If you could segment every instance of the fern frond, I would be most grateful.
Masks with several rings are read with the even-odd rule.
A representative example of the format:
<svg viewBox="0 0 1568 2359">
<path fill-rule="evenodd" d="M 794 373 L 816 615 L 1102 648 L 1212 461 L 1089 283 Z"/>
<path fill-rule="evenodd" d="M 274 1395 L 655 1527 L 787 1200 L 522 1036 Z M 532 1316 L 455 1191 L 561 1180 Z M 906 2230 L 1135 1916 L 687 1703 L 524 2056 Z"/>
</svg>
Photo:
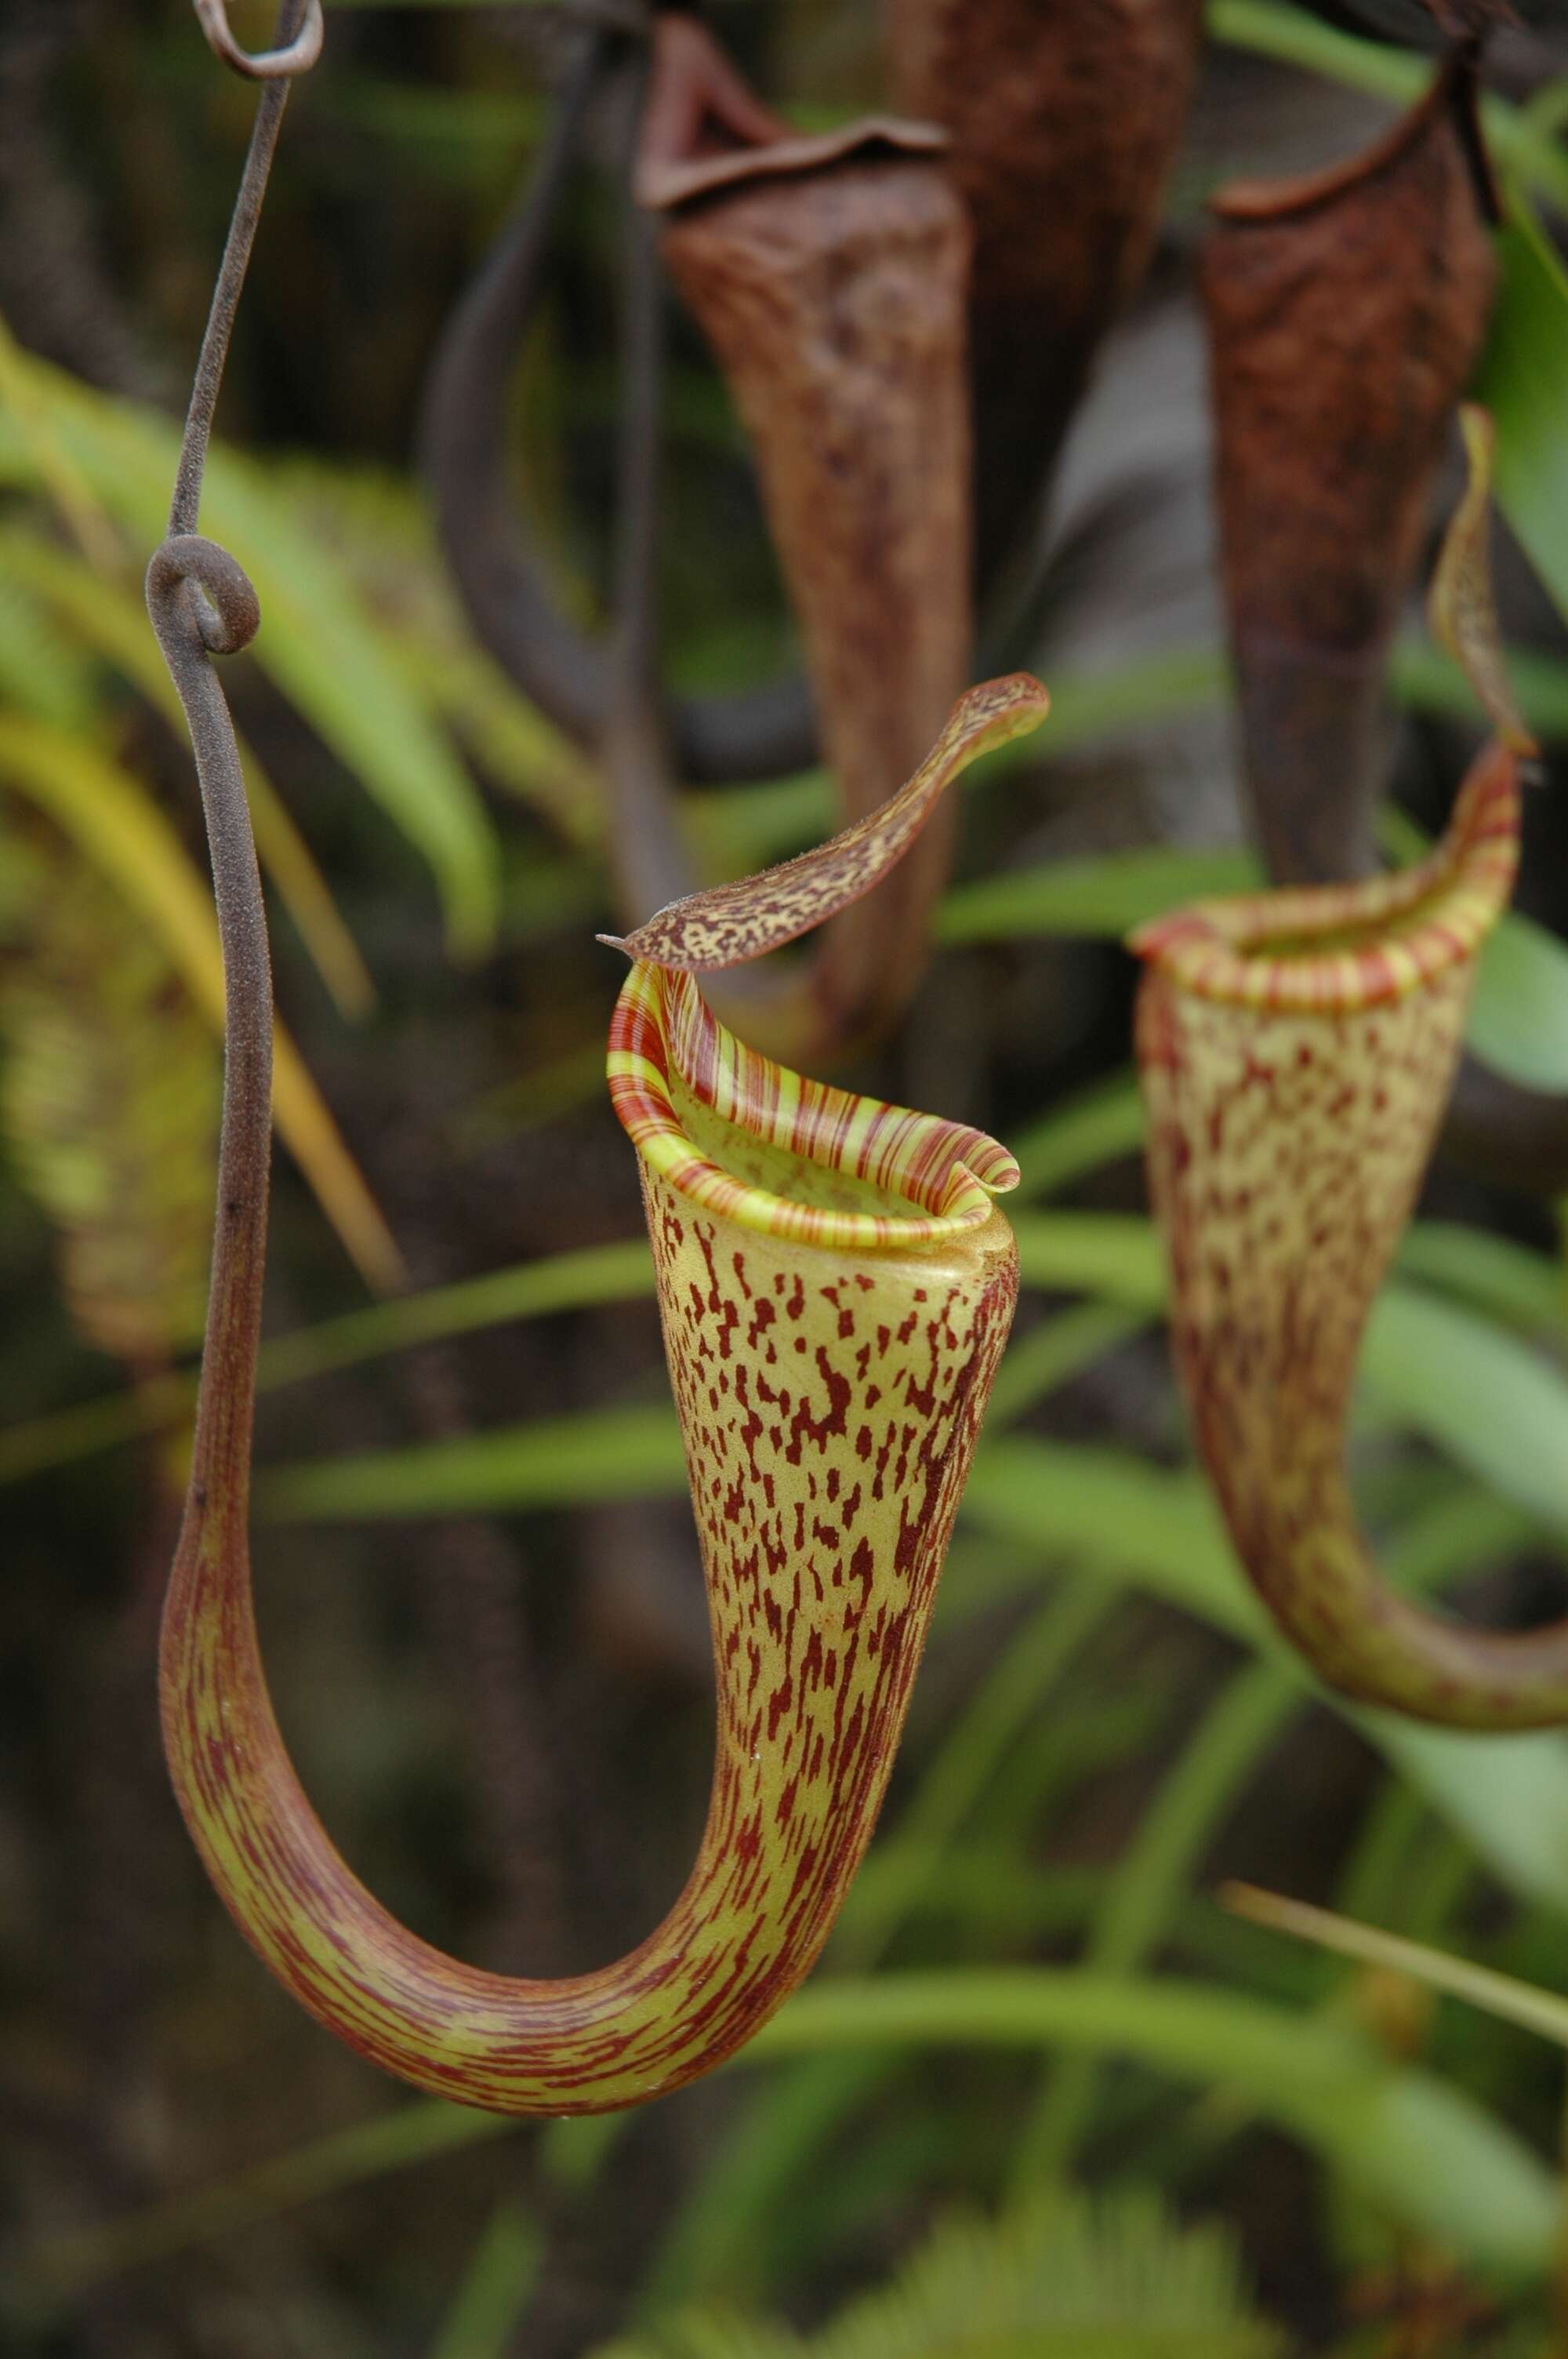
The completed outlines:
<svg viewBox="0 0 1568 2359">
<path fill-rule="evenodd" d="M 1180 2225 L 1154 2193 L 1137 2190 L 1098 2201 L 1064 2190 L 1044 2193 L 992 2223 L 972 2215 L 948 2218 L 889 2282 L 860 2298 L 811 2338 L 714 2308 L 687 2311 L 636 2338 L 606 2346 L 594 2359 L 1281 2359 L 1285 2340 L 1250 2307 L 1233 2243 L 1218 2224 Z"/>
<path fill-rule="evenodd" d="M 815 2341 L 814 2359 L 1265 2359 L 1281 2348 L 1280 2336 L 1249 2311 L 1232 2241 L 1217 2224 L 1180 2227 L 1153 2191 L 1133 2190 L 1098 2201 L 1065 2191 L 1040 2196 L 995 2223 L 960 2217 L 946 2221 L 888 2286 L 864 2297 Z"/>
</svg>

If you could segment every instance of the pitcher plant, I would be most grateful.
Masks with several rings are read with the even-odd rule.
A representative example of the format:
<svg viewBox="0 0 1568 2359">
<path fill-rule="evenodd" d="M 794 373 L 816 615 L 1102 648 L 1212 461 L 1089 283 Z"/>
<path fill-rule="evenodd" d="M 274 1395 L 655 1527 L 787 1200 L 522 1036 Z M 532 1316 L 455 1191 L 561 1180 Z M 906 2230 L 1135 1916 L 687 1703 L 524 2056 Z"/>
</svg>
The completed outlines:
<svg viewBox="0 0 1568 2359">
<path fill-rule="evenodd" d="M 750 436 L 770 529 L 802 636 L 827 765 L 847 821 L 878 809 L 921 759 L 970 674 L 970 430 L 964 323 L 971 240 L 962 207 L 941 166 L 946 136 L 933 126 L 876 116 L 819 137 L 796 137 L 759 105 L 705 27 L 677 8 L 655 19 L 650 90 L 638 151 L 637 195 L 659 217 L 664 261 L 718 360 Z M 790 1058 L 841 1058 L 889 1026 L 907 1003 L 926 957 L 928 914 L 950 868 L 953 813 L 939 811 L 899 871 L 827 930 L 794 995 L 754 1017 Z"/>
<path fill-rule="evenodd" d="M 1535 749 L 1513 706 L 1498 650 L 1484 552 L 1491 423 L 1472 408 L 1464 413 L 1473 478 L 1446 540 L 1432 599 L 1434 625 L 1469 674 L 1498 733 L 1472 766 L 1441 843 L 1414 868 L 1347 885 L 1285 889 L 1195 906 L 1143 927 L 1130 944 L 1146 963 L 1137 1007 L 1137 1049 L 1149 1120 L 1149 1180 L 1171 1266 L 1173 1343 L 1198 1448 L 1245 1571 L 1289 1639 L 1325 1681 L 1364 1701 L 1452 1725 L 1498 1731 L 1568 1721 L 1568 1625 L 1522 1636 L 1478 1632 L 1408 1602 L 1380 1582 L 1357 1518 L 1343 1461 L 1359 1337 L 1419 1189 L 1455 1070 L 1477 954 L 1510 896 L 1519 857 L 1519 762 Z"/>
</svg>

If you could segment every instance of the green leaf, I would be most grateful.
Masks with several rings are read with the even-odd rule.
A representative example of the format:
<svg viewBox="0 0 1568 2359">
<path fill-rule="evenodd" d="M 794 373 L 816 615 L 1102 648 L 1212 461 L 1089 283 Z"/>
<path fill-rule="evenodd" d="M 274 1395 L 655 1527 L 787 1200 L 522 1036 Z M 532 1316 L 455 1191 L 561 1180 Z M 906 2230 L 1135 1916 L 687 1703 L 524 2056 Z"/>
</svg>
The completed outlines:
<svg viewBox="0 0 1568 2359">
<path fill-rule="evenodd" d="M 1372 1314 L 1363 1354 L 1363 1374 L 1380 1399 L 1412 1427 L 1547 1526 L 1568 1538 L 1568 1458 L 1560 1442 L 1568 1426 L 1568 1382 L 1557 1367 L 1525 1343 L 1460 1303 L 1397 1280 L 1385 1287 Z M 672 1409 L 617 1408 L 427 1445 L 277 1471 L 265 1479 L 263 1496 L 274 1516 L 384 1516 L 553 1506 L 648 1492 L 678 1495 L 682 1481 Z M 1166 1295 L 1162 1248 L 1152 1223 L 1139 1216 L 1069 1212 L 1018 1215 L 1014 1224 L 1025 1284 L 1104 1297 L 1139 1311 L 1156 1312 Z M 1125 1475 L 1124 1516 L 1133 1516 L 1148 1486 L 1167 1481 L 1158 1469 L 1130 1467 L 1121 1452 L 1105 1454 Z M 1112 1528 L 1119 1518 L 1104 1495 Z"/>
<path fill-rule="evenodd" d="M 200 1335 L 205 1312 L 211 1256 L 212 1180 L 219 1117 L 220 1062 L 212 1035 L 152 933 L 70 847 L 58 842 L 45 876 L 37 879 L 24 926 L 0 973 L 0 1022 L 7 1053 L 0 1075 L 0 1119 L 24 1182 L 57 1230 L 65 1295 L 76 1323 L 90 1343 L 137 1367 L 157 1366 Z"/>
<path fill-rule="evenodd" d="M 1011 1222 L 1019 1249 L 1022 1279 L 1026 1286 L 1104 1296 L 1132 1308 L 1156 1310 L 1163 1307 L 1166 1294 L 1165 1261 L 1160 1236 L 1152 1221 L 1144 1215 L 1054 1211 L 1047 1213 L 1020 1212 Z"/>
<path fill-rule="evenodd" d="M 957 1836 L 1006 1756 L 1057 1679 L 1106 1623 L 1122 1599 L 1119 1586 L 1101 1578 L 1070 1576 L 1019 1630 L 923 1771 L 918 1788 L 881 1846 L 880 1874 L 873 1888 L 854 1885 L 834 1935 L 834 1963 L 865 1968 L 882 1957 L 915 1900 L 934 1854 Z"/>
<path fill-rule="evenodd" d="M 518 689 L 475 639 L 448 573 L 425 499 L 414 481 L 384 471 L 297 455 L 267 467 L 272 495 L 287 504 L 297 530 L 314 542 L 330 541 L 352 583 L 385 656 L 404 676 L 411 690 L 471 754 L 491 783 L 514 795 L 544 819 L 551 832 L 578 852 L 602 851 L 608 825 L 602 785 L 593 760 L 570 742 Z M 467 109 L 474 93 L 433 93 Z M 593 864 L 602 889 L 602 856 Z"/>
<path fill-rule="evenodd" d="M 1516 912 L 1500 920 L 1481 951 L 1465 1036 L 1468 1044 L 1485 1062 L 1526 1087 L 1551 1093 L 1568 1093 L 1568 948 L 1536 922 Z"/>
<path fill-rule="evenodd" d="M 1372 1313 L 1363 1351 L 1362 1375 L 1382 1401 L 1468 1469 L 1552 1528 L 1568 1537 L 1568 1384 L 1556 1365 L 1488 1320 L 1425 1288 L 1394 1280 L 1384 1287 Z M 1014 1224 L 1026 1283 L 1104 1293 L 1132 1307 L 1156 1307 L 1164 1298 L 1163 1259 L 1156 1233 L 1149 1222 L 1125 1214 L 1020 1215 Z"/>
<path fill-rule="evenodd" d="M 1485 1061 L 1523 1086 L 1551 1092 L 1568 1091 L 1568 948 L 1537 922 L 1512 910 L 1505 912 L 1485 942 L 1478 959 L 1465 1032 L 1466 1043 Z M 1400 859 L 1418 859 L 1431 848 L 1431 838 L 1404 814 L 1389 806 L 1379 816 L 1379 836 L 1384 846 Z"/>
<path fill-rule="evenodd" d="M 964 1524 L 1022 1544 L 1049 1564 L 1068 1558 L 1141 1588 L 1288 1663 L 1305 1693 L 1315 1693 L 1239 1573 L 1208 1490 L 1195 1470 L 1154 1467 L 1117 1450 L 993 1434 L 981 1442 L 963 1506 Z M 681 1496 L 686 1480 L 673 1410 L 663 1406 L 608 1409 L 451 1441 L 279 1469 L 258 1485 L 262 1511 L 278 1517 L 361 1518 L 470 1510 L 514 1512 L 625 1496 Z M 1389 1287 L 1375 1315 L 1367 1350 L 1379 1384 L 1412 1421 L 1447 1441 L 1457 1458 L 1528 1499 L 1537 1516 L 1561 1508 L 1568 1473 L 1559 1444 L 1565 1417 L 1563 1379 L 1515 1340 L 1440 1297 Z M 1432 1797 L 1512 1887 L 1568 1914 L 1568 1750 L 1555 1735 L 1484 1738 L 1431 1730 L 1328 1699 Z M 1099 1292 L 1137 1308 L 1157 1308 L 1164 1289 L 1160 1247 L 1149 1223 L 1124 1216 L 1072 1214 L 1019 1219 L 1020 1250 L 1032 1282 Z M 1479 1569 L 1530 1538 L 1537 1527 L 1515 1507 L 1482 1496 L 1445 1513 L 1462 1553 L 1442 1570 Z M 1525 1463 L 1518 1446 L 1534 1431 L 1552 1438 L 1543 1461 Z M 1477 1411 L 1471 1385 L 1477 1374 L 1497 1394 Z"/>
<path fill-rule="evenodd" d="M 1090 1366 L 1150 1322 L 1148 1313 L 1091 1299 L 1057 1311 L 1038 1322 L 1026 1333 L 1014 1336 L 994 1384 L 988 1414 L 993 1431 L 1011 1423 L 1085 1368 Z"/>
<path fill-rule="evenodd" d="M 1091 1087 L 1056 1107 L 1010 1141 L 1022 1172 L 1021 1183 L 1010 1204 L 1024 1205 L 1053 1193 L 1107 1163 L 1141 1150 L 1144 1135 L 1143 1107 L 1136 1071 L 1130 1069 Z"/>
<path fill-rule="evenodd" d="M 684 1461 L 673 1407 L 609 1408 L 406 1449 L 328 1459 L 265 1473 L 257 1482 L 257 1506 L 265 1516 L 283 1520 L 399 1516 L 506 1510 L 512 1512 L 622 1499 L 682 1495 L 686 1487 Z"/>
<path fill-rule="evenodd" d="M 1223 1900 L 1253 1921 L 1315 1942 L 1357 1961 L 1413 1976 L 1443 1993 L 1464 1999 L 1476 2008 L 1530 2031 L 1558 2046 L 1568 2048 L 1568 1998 L 1449 1953 L 1306 1904 L 1249 1886 L 1233 1885 L 1221 1893 Z"/>
<path fill-rule="evenodd" d="M 21 711 L 61 730 L 90 730 L 97 721 L 99 699 L 92 665 L 83 653 L 59 627 L 38 600 L 7 565 L 0 575 L 0 697 Z"/>
<path fill-rule="evenodd" d="M 881 1838 L 849 1889 L 832 1937 L 830 1963 L 864 1969 L 882 1955 L 904 1921 L 929 1898 L 934 1876 L 949 1858 L 971 1856 L 972 1837 L 958 1851 L 956 1839 L 991 1788 L 1002 1763 L 1060 1679 L 1121 1601 L 1114 1582 L 1069 1575 L 1009 1643 L 925 1763 L 910 1800 Z M 658 2256 L 646 2294 L 653 2309 L 732 2280 L 768 2223 L 787 2212 L 801 2179 L 846 2116 L 861 2106 L 894 2069 L 890 2059 L 871 2057 L 811 2059 L 769 2082 L 708 2156 Z M 962 1582 L 959 1564 L 950 1558 L 944 1603 Z M 991 1869 L 991 1890 L 1011 1887 L 1007 1872 Z"/>
<path fill-rule="evenodd" d="M 1531 211 L 1516 201 L 1497 240 L 1500 271 L 1498 295 L 1474 396 L 1492 412 L 1497 430 L 1494 482 L 1498 505 L 1562 613 L 1568 616 L 1568 419 L 1564 419 L 1562 392 L 1568 368 L 1568 277 Z"/>
<path fill-rule="evenodd" d="M 170 962 L 215 1030 L 222 1030 L 224 999 L 221 951 L 210 886 L 203 882 L 169 822 L 135 779 L 91 742 L 16 715 L 0 713 L 0 783 L 25 795 L 66 833 L 160 940 Z M 389 1288 L 402 1282 L 402 1264 L 384 1221 L 291 1038 L 280 1025 L 276 1029 L 274 1093 L 276 1125 L 353 1258 L 372 1287 Z"/>
<path fill-rule="evenodd" d="M 1365 1374 L 1381 1399 L 1450 1455 L 1558 1534 L 1568 1537 L 1568 1383 L 1552 1362 L 1484 1317 L 1417 1286 L 1386 1286 L 1373 1314 L 1363 1360 Z"/>
<path fill-rule="evenodd" d="M 1392 1715 L 1367 1713 L 1363 1731 L 1396 1769 L 1414 1785 L 1468 1841 L 1502 1885 L 1522 1898 L 1568 1917 L 1568 1746 L 1560 1732 L 1469 1739 Z"/>
<path fill-rule="evenodd" d="M 518 2121 L 435 2100 L 394 2105 L 370 2120 L 326 2136 L 215 2183 L 206 2184 L 100 2223 L 68 2231 L 18 2256 L 17 2278 L 27 2289 L 73 2295 L 125 2270 L 139 2267 L 274 2217 L 284 2211 L 472 2145 L 489 2142 L 519 2131 Z"/>
<path fill-rule="evenodd" d="M 1201 897 L 1253 890 L 1262 882 L 1256 860 L 1244 851 L 1146 850 L 1029 867 L 956 888 L 946 897 L 938 916 L 938 938 L 949 943 L 1048 936 L 1120 939 L 1148 919 Z M 1568 948 L 1533 920 L 1509 912 L 1497 925 L 1479 959 L 1465 1038 L 1482 1060 L 1525 1085 L 1549 1091 L 1568 1090 Z M 1106 1113 L 1106 1134 L 1122 1147 L 1133 1138 L 1133 1119 L 1126 1099 L 1111 1098 Z M 1420 831 L 1392 812 L 1386 814 L 1381 832 L 1406 852 L 1425 848 Z M 1047 1128 L 1043 1146 L 1048 1172 L 1054 1141 Z"/>
<path fill-rule="evenodd" d="M 1354 2180 L 1448 2248 L 1508 2274 L 1541 2277 L 1554 2267 L 1559 2214 L 1552 2180 L 1537 2160 L 1472 2104 L 1427 2074 L 1391 2063 L 1342 2027 L 1198 1985 L 1012 1970 L 821 1982 L 802 1994 L 734 2060 L 731 2069 L 764 2064 L 773 2057 L 955 2045 L 1067 2046 L 1089 2052 L 1127 2054 L 1180 2078 L 1242 2090 L 1262 2113 L 1343 2166 Z M 49 2242 L 20 2257 L 17 2279 L 27 2287 L 79 2289 L 267 2217 L 286 2208 L 460 2147 L 515 2133 L 516 2120 L 423 2100 L 260 2165 L 238 2177 Z"/>
<path fill-rule="evenodd" d="M 1248 889 L 1260 880 L 1257 863 L 1245 848 L 1141 848 L 1097 859 L 1049 864 L 952 888 L 938 917 L 938 939 L 952 943 L 1038 934 L 1119 938 L 1130 926 L 1197 892 Z M 965 776 L 965 791 L 992 788 L 1023 766 L 1061 756 L 1225 704 L 1230 690 L 1226 659 L 1218 647 L 1200 645 L 1051 680 L 1052 710 L 1041 738 L 998 749 Z M 793 777 L 746 787 L 683 795 L 681 827 L 704 875 L 718 877 L 746 873 L 821 839 L 835 824 L 831 780 L 817 768 Z M 1413 710 L 1474 720 L 1475 694 L 1458 667 L 1431 644 L 1412 636 L 1394 647 L 1390 682 L 1396 698 Z M 1568 737 L 1568 664 L 1511 647 L 1506 657 L 1526 715 L 1543 738 Z"/>
<path fill-rule="evenodd" d="M 535 2289 L 546 2251 L 545 2233 L 537 2223 L 509 2196 L 497 2203 L 427 2359 L 504 2359 L 514 2349 L 518 2322 Z"/>
<path fill-rule="evenodd" d="M 486 947 L 494 933 L 498 885 L 498 850 L 480 798 L 441 727 L 384 646 L 336 552 L 296 524 L 287 502 L 275 497 L 265 467 L 215 445 L 208 467 L 201 527 L 240 559 L 259 593 L 264 620 L 254 654 L 341 760 L 357 776 L 427 860 L 438 882 L 454 945 L 471 954 Z M 32 355 L 19 355 L 29 393 L 47 407 L 53 436 L 103 504 L 149 552 L 163 536 L 178 446 L 176 428 L 154 412 L 100 394 Z M 36 448 L 13 413 L 0 406 L 0 477 L 38 487 L 41 481 Z"/>
<path fill-rule="evenodd" d="M 555 1312 L 653 1296 L 653 1266 L 645 1237 L 606 1245 L 579 1249 L 382 1303 L 262 1342 L 256 1376 L 261 1391 L 303 1380 L 427 1341 Z M 0 1434 L 0 1483 L 17 1479 L 179 1421 L 194 1405 L 195 1382 L 178 1376 L 130 1393 L 112 1394 L 11 1427 Z"/>
<path fill-rule="evenodd" d="M 1210 1497 L 1196 1474 L 1144 1465 L 1120 1452 L 1011 1437 L 981 1445 L 965 1496 L 963 1516 L 969 1524 L 1092 1567 L 1100 1567 L 1287 1664 L 1304 1692 L 1321 1694 L 1279 1637 L 1236 1567 Z M 1460 1735 L 1386 1713 L 1365 1712 L 1324 1695 L 1460 1827 L 1505 1883 L 1523 1896 L 1568 1915 L 1568 1746 L 1557 1732 L 1496 1737 Z M 1466 1562 L 1478 1571 L 1529 1538 L 1530 1527 L 1510 1509 L 1481 1494 L 1444 1508 L 1442 1539 L 1449 1572 Z M 1416 1575 L 1426 1569 L 1407 1557 L 1406 1571 Z"/>
<path fill-rule="evenodd" d="M 759 2266 L 758 2246 L 778 2221 L 789 2218 L 804 2179 L 845 2125 L 896 2073 L 899 2059 L 875 2053 L 805 2059 L 768 2077 L 706 2153 L 700 2174 L 689 2187 L 646 2280 L 642 2309 L 653 2313 L 751 2277 Z M 848 1897 L 846 1912 L 866 1888 L 866 1871 L 879 1864 L 886 1846 L 877 1845 L 859 1873 Z M 908 1875 L 908 1856 L 895 1862 L 893 1875 Z"/>
<path fill-rule="evenodd" d="M 1430 1287 L 1456 1296 L 1500 1324 L 1561 1345 L 1568 1322 L 1568 1306 L 1561 1266 L 1554 1258 L 1505 1237 L 1445 1221 L 1413 1223 L 1401 1245 L 1398 1267 L 1406 1275 Z"/>
<path fill-rule="evenodd" d="M 1210 851 L 1145 849 L 1116 853 L 1089 859 L 1054 862 L 961 886 L 948 893 L 937 912 L 936 935 L 946 944 L 1034 935 L 1120 938 L 1146 920 L 1190 900 L 1248 891 L 1256 888 L 1261 875 L 1254 855 L 1238 849 Z"/>
<path fill-rule="evenodd" d="M 1104 1973 L 1131 1972 L 1152 1952 L 1222 1821 L 1302 1702 L 1299 1685 L 1283 1669 L 1265 1661 L 1238 1673 L 1209 1707 L 1169 1769 L 1112 1875 L 1103 1903 L 1094 1915 L 1083 1955 L 1084 1965 Z M 1065 2173 L 1091 2117 L 1096 2077 L 1093 2059 L 1064 2056 L 1049 2067 L 1034 2110 L 1024 2125 L 1013 2169 L 1015 2184 Z"/>
<path fill-rule="evenodd" d="M 53 609 L 57 631 L 62 625 L 72 636 L 66 643 L 78 661 L 86 665 L 85 647 L 106 659 L 167 718 L 179 741 L 185 741 L 185 723 L 177 691 L 148 625 L 146 610 L 139 591 L 94 572 L 82 560 L 37 532 L 13 527 L 0 534 L 0 570 L 12 586 L 22 584 Z M 259 858 L 281 897 L 341 1013 L 358 1018 L 374 1005 L 373 984 L 311 853 L 256 756 L 241 734 L 238 744 Z M 70 724 L 84 730 L 99 717 L 98 682 L 92 680 L 89 709 Z"/>
<path fill-rule="evenodd" d="M 1463 671 L 1440 647 L 1411 636 L 1394 646 L 1390 665 L 1390 684 L 1398 700 L 1411 710 L 1476 724 L 1478 719 L 1476 691 Z M 1538 735 L 1547 743 L 1568 738 L 1568 664 L 1525 647 L 1510 646 L 1505 649 L 1506 665 L 1526 718 Z"/>
<path fill-rule="evenodd" d="M 797 1994 L 743 2051 L 749 2062 L 847 2049 L 960 2048 L 1069 2050 L 1131 2058 L 1174 2078 L 1239 2093 L 1260 2113 L 1332 2162 L 1367 2198 L 1455 2254 L 1502 2275 L 1538 2279 L 1555 2267 L 1561 2212 L 1553 2174 L 1476 2103 L 1427 2072 L 1392 2063 L 1345 2026 L 1181 1980 L 1104 1977 L 1066 1969 L 966 1970 L 818 1980 Z"/>
</svg>

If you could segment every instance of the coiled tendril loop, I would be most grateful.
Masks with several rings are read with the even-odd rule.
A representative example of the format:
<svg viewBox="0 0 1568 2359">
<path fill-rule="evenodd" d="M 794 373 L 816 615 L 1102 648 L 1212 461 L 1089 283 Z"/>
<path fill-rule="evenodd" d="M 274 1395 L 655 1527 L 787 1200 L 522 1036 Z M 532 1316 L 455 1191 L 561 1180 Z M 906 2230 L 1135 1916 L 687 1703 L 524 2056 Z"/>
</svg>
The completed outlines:
<svg viewBox="0 0 1568 2359">
<path fill-rule="evenodd" d="M 233 36 L 228 21 L 225 0 L 192 0 L 198 19 L 211 50 L 223 63 L 246 79 L 256 81 L 290 79 L 310 70 L 320 56 L 324 36 L 324 21 L 321 0 L 306 0 L 305 21 L 292 39 L 263 53 L 249 53 L 242 48 Z"/>
<path fill-rule="evenodd" d="M 189 585 L 197 593 L 189 600 L 188 612 L 208 654 L 230 656 L 243 651 L 257 635 L 262 615 L 257 593 L 241 564 L 229 551 L 203 535 L 188 533 L 168 536 L 154 553 L 146 574 L 146 595 L 161 641 L 167 629 L 181 629 L 177 605 L 181 589 Z"/>
</svg>

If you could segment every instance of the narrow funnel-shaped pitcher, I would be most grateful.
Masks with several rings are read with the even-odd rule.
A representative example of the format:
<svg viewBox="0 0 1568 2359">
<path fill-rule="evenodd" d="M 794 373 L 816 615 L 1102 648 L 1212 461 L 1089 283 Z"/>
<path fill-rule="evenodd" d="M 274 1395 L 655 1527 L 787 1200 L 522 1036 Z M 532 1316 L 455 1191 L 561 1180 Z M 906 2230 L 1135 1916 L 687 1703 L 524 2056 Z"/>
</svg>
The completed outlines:
<svg viewBox="0 0 1568 2359">
<path fill-rule="evenodd" d="M 929 127 L 875 120 L 822 139 L 758 139 L 756 114 L 728 100 L 730 82 L 699 29 L 681 16 L 663 20 L 640 192 L 665 215 L 664 253 L 676 284 L 716 353 L 752 439 L 768 518 L 804 641 L 824 745 L 846 819 L 860 819 L 883 802 L 923 756 L 966 679 L 971 647 L 969 447 L 965 317 L 969 238 L 962 210 L 939 165 L 942 136 Z M 943 812 L 871 902 L 827 929 L 810 977 L 816 1034 L 840 1050 L 886 1022 L 905 1002 L 926 953 L 926 915 L 949 867 L 952 820 Z M 671 84 L 699 91 L 683 104 L 669 96 Z"/>
</svg>

